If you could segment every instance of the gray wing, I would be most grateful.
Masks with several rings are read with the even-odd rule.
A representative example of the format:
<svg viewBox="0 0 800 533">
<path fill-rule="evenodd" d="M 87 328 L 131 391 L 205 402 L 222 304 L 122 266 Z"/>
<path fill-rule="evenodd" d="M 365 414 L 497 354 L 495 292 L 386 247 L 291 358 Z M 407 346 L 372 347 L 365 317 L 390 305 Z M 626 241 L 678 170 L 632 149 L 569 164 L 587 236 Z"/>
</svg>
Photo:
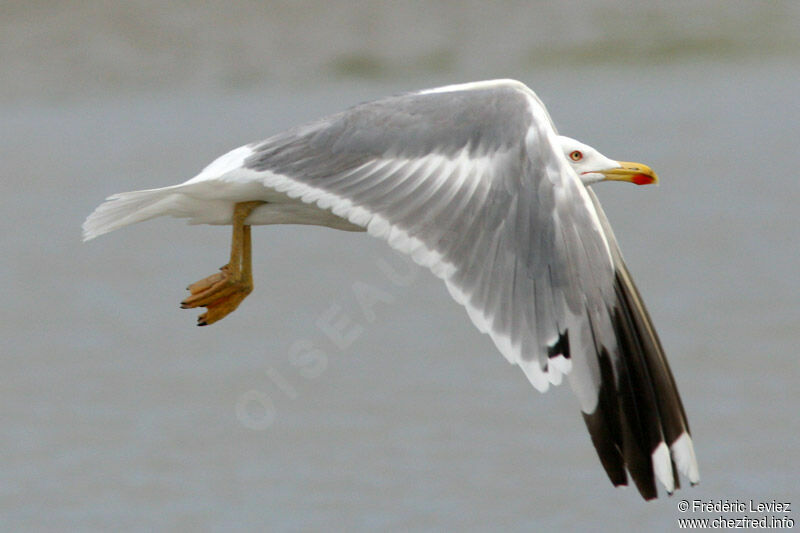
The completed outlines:
<svg viewBox="0 0 800 533">
<path fill-rule="evenodd" d="M 654 473 L 670 491 L 674 488 L 673 458 L 685 473 L 681 460 L 663 454 L 664 431 L 649 375 L 622 373 L 629 350 L 624 343 L 643 334 L 621 326 L 620 311 L 636 324 L 650 324 L 627 273 L 601 209 L 564 159 L 550 117 L 533 92 L 520 83 L 505 81 L 452 87 L 393 97 L 365 104 L 252 145 L 243 167 L 268 187 L 326 209 L 384 239 L 442 278 L 454 298 L 466 308 L 474 324 L 490 336 L 509 362 L 519 365 L 535 387 L 542 392 L 568 375 L 603 463 L 614 484 L 624 484 L 628 467 L 644 497 L 655 497 Z M 636 295 L 634 303 L 620 304 L 625 296 Z"/>
<path fill-rule="evenodd" d="M 245 167 L 265 174 L 265 185 L 319 205 L 385 239 L 445 280 L 454 298 L 466 307 L 475 325 L 490 336 L 510 362 L 520 365 L 537 390 L 546 390 L 549 383 L 558 383 L 573 364 L 567 344 L 590 339 L 588 313 L 604 313 L 604 298 L 613 295 L 613 270 L 609 251 L 583 185 L 565 161 L 546 112 L 527 88 L 508 83 L 486 88 L 405 95 L 364 104 L 318 122 L 283 133 L 256 146 Z M 582 407 L 590 413 L 596 401 L 596 391 L 579 390 Z"/>
</svg>

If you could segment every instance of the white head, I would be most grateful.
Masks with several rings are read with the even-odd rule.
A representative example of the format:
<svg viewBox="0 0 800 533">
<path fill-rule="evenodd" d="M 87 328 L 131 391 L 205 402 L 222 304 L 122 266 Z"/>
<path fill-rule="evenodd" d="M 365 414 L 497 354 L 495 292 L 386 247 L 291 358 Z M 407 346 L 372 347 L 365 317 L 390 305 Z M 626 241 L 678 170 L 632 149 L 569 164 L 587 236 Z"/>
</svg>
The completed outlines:
<svg viewBox="0 0 800 533">
<path fill-rule="evenodd" d="M 589 185 L 605 180 L 628 181 L 640 185 L 657 183 L 658 179 L 655 173 L 645 164 L 626 162 L 612 160 L 593 148 L 569 137 L 558 136 L 564 155 L 583 183 Z"/>
</svg>

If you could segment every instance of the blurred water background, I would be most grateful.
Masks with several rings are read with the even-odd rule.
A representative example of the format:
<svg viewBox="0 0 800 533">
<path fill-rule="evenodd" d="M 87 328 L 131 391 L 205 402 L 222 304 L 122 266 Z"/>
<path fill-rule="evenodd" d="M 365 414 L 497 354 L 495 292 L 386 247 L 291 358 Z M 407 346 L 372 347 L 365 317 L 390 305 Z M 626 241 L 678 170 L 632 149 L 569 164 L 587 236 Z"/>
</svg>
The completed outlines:
<svg viewBox="0 0 800 533">
<path fill-rule="evenodd" d="M 428 531 L 675 530 L 681 517 L 716 517 L 715 513 L 679 513 L 680 499 L 791 501 L 792 512 L 770 514 L 800 519 L 798 387 L 800 337 L 797 143 L 800 136 L 800 4 L 794 1 L 570 2 L 172 2 L 53 2 L 6 0 L 0 8 L 0 185 L 2 212 L 0 339 L 0 529 L 12 531 L 105 530 L 247 531 L 360 530 Z M 633 489 L 614 489 L 607 480 L 567 386 L 540 396 L 474 327 L 440 282 L 366 236 L 304 226 L 254 229 L 255 291 L 231 317 L 209 328 L 194 327 L 196 312 L 177 309 L 187 285 L 227 261 L 228 230 L 159 219 L 81 245 L 79 224 L 105 196 L 117 192 L 185 181 L 223 151 L 364 100 L 423 87 L 495 77 L 514 77 L 530 85 L 544 100 L 561 132 L 593 145 L 612 158 L 647 162 L 661 175 L 661 187 L 596 186 L 663 340 L 692 425 L 703 483 L 645 504 Z M 356 297 L 367 287 L 381 299 L 365 310 Z M 338 323 L 346 335 L 336 338 L 325 324 Z"/>
</svg>

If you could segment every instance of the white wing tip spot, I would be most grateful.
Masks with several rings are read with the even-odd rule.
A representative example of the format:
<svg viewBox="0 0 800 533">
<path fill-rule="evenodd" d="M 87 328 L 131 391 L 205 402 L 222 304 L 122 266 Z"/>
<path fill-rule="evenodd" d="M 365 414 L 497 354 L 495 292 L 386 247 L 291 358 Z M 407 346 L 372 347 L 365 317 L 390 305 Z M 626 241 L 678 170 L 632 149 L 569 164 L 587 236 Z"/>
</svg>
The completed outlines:
<svg viewBox="0 0 800 533">
<path fill-rule="evenodd" d="M 672 470 L 672 462 L 670 456 L 670 452 L 665 442 L 662 441 L 652 453 L 651 460 L 654 471 L 657 478 L 664 486 L 669 494 L 673 493 L 675 489 L 675 482 Z"/>
<path fill-rule="evenodd" d="M 693 446 L 692 440 L 688 433 L 684 432 L 679 438 L 674 441 L 670 447 L 674 460 L 679 471 L 687 477 L 693 485 L 699 483 L 700 479 L 699 470 Z"/>
</svg>

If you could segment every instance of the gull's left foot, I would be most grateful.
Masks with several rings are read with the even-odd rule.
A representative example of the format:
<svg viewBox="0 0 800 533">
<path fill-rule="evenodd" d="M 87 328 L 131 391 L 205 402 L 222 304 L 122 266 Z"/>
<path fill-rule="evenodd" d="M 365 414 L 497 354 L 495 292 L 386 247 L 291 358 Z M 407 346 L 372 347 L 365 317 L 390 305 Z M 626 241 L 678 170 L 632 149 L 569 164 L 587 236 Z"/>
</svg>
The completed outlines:
<svg viewBox="0 0 800 533">
<path fill-rule="evenodd" d="M 243 224 L 253 209 L 265 202 L 259 201 L 235 203 L 232 221 L 233 229 L 230 262 L 219 270 L 220 272 L 207 277 L 192 284 L 187 287 L 191 294 L 181 304 L 182 308 L 206 307 L 208 311 L 198 317 L 198 325 L 203 326 L 215 323 L 234 311 L 253 289 L 251 258 L 251 237 L 250 226 Z"/>
<path fill-rule="evenodd" d="M 252 278 L 247 279 L 242 276 L 233 275 L 230 271 L 229 265 L 225 265 L 219 272 L 192 284 L 187 288 L 192 294 L 181 303 L 181 308 L 185 309 L 199 307 L 207 307 L 207 312 L 198 316 L 198 325 L 203 326 L 211 324 L 220 320 L 235 310 L 239 305 L 253 289 Z"/>
</svg>

